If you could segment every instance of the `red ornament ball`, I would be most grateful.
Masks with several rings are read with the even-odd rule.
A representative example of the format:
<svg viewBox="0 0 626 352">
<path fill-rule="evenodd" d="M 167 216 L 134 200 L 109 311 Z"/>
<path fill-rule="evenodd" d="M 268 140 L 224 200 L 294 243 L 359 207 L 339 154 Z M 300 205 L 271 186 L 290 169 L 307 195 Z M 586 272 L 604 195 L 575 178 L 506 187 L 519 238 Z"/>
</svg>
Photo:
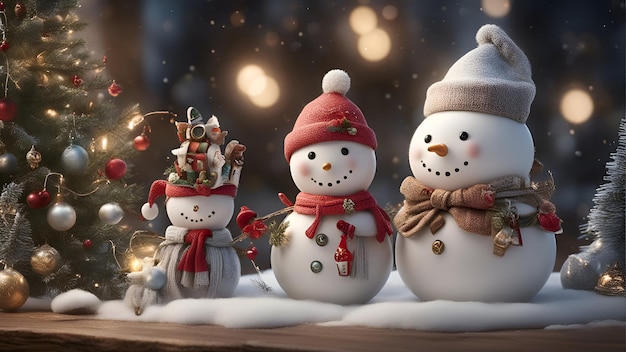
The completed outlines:
<svg viewBox="0 0 626 352">
<path fill-rule="evenodd" d="M 6 7 L 4 2 L 2 1 L 0 1 L 0 11 L 5 11 Z"/>
<path fill-rule="evenodd" d="M 5 40 L 3 40 L 0 44 L 0 50 L 2 51 L 6 51 L 10 48 L 10 44 Z"/>
<path fill-rule="evenodd" d="M 83 248 L 86 250 L 90 249 L 93 245 L 93 244 L 92 240 L 88 239 L 84 239 L 82 243 Z"/>
<path fill-rule="evenodd" d="M 108 91 L 111 96 L 116 97 L 120 94 L 122 93 L 122 87 L 118 84 L 114 80 L 112 84 L 108 87 Z"/>
<path fill-rule="evenodd" d="M 117 180 L 123 178 L 127 170 L 127 165 L 123 160 L 115 158 L 108 161 L 105 166 L 105 173 L 107 177 L 111 180 Z"/>
<path fill-rule="evenodd" d="M 133 142 L 134 144 L 134 148 L 139 151 L 144 151 L 148 149 L 150 144 L 149 137 L 144 134 L 138 135 L 140 136 L 135 137 Z"/>
<path fill-rule="evenodd" d="M 48 191 L 44 189 L 38 192 L 32 192 L 27 196 L 26 201 L 28 205 L 31 209 L 37 209 L 42 208 L 48 205 L 50 201 L 51 197 Z"/>
<path fill-rule="evenodd" d="M 17 105 L 9 98 L 2 98 L 4 99 L 0 99 L 0 120 L 8 122 L 13 120 L 17 112 Z"/>
</svg>

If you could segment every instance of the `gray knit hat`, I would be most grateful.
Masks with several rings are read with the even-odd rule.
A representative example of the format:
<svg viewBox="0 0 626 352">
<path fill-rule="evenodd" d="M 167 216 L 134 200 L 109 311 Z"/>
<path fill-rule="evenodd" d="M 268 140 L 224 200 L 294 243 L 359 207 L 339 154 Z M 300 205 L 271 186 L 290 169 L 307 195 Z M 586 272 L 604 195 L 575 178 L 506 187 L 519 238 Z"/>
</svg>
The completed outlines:
<svg viewBox="0 0 626 352">
<path fill-rule="evenodd" d="M 527 58 L 523 52 L 499 26 L 489 24 L 481 27 L 476 34 L 477 47 L 466 54 L 453 64 L 446 75 L 442 80 L 431 85 L 427 91 L 424 109 L 425 117 L 437 112 L 448 111 L 475 111 L 510 118 L 521 123 L 525 123 L 530 111 L 530 107 L 535 95 L 535 86 L 532 80 L 530 64 Z"/>
</svg>

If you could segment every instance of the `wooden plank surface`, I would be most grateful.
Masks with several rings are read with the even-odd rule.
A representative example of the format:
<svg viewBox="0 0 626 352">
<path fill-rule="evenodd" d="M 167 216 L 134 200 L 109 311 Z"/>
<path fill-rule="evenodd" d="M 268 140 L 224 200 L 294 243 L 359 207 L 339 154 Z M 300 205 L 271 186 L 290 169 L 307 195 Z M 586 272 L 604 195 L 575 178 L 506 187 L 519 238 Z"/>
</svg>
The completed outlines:
<svg viewBox="0 0 626 352">
<path fill-rule="evenodd" d="M 18 312 L 14 313 L 0 312 L 0 351 L 87 351 L 91 352 L 108 351 L 158 352 L 163 351 L 456 351 L 604 351 L 626 351 L 626 332 L 624 327 L 609 327 L 550 330 L 528 330 L 462 333 L 442 333 L 395 329 L 376 329 L 350 326 L 340 327 L 309 325 L 272 329 L 232 329 L 211 325 L 191 325 L 97 320 L 87 316 L 64 315 L 47 312 Z"/>
</svg>

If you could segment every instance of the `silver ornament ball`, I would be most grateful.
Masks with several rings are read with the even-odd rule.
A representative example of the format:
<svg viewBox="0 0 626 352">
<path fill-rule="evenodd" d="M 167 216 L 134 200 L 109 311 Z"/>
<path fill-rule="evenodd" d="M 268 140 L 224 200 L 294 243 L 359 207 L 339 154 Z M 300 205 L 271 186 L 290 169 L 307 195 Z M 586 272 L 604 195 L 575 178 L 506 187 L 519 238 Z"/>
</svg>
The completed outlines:
<svg viewBox="0 0 626 352">
<path fill-rule="evenodd" d="M 146 278 L 145 286 L 152 290 L 159 290 L 164 287 L 167 281 L 167 275 L 163 269 L 156 267 L 151 268 L 147 277 Z"/>
<path fill-rule="evenodd" d="M 66 172 L 74 174 L 78 174 L 84 172 L 87 168 L 89 161 L 89 157 L 87 151 L 79 145 L 74 145 L 72 144 L 65 148 L 62 154 L 61 159 L 61 163 Z"/>
<path fill-rule="evenodd" d="M 47 220 L 50 226 L 54 229 L 58 231 L 64 231 L 68 230 L 73 227 L 76 221 L 76 213 L 73 207 L 66 203 L 62 202 L 58 202 L 49 208 L 47 215 Z"/>
<path fill-rule="evenodd" d="M 14 154 L 8 153 L 4 153 L 0 155 L 0 173 L 11 174 L 16 172 L 17 171 L 18 163 L 17 159 Z"/>
<path fill-rule="evenodd" d="M 101 220 L 107 224 L 112 225 L 119 223 L 122 219 L 124 215 L 124 211 L 119 204 L 114 202 L 110 202 L 105 204 L 101 206 L 98 213 Z"/>
</svg>

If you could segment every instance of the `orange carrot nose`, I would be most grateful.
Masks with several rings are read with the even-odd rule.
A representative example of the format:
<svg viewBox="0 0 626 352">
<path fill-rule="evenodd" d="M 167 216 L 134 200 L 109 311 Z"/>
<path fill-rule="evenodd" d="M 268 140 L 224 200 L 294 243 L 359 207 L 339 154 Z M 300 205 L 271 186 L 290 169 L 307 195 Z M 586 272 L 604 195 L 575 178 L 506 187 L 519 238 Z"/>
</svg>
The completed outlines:
<svg viewBox="0 0 626 352">
<path fill-rule="evenodd" d="M 448 149 L 446 145 L 444 144 L 438 144 L 430 146 L 426 149 L 430 152 L 434 152 L 438 155 L 442 157 L 447 155 L 448 151 Z"/>
<path fill-rule="evenodd" d="M 332 167 L 332 165 L 328 162 L 327 162 L 322 165 L 322 169 L 325 171 L 329 171 Z"/>
</svg>

